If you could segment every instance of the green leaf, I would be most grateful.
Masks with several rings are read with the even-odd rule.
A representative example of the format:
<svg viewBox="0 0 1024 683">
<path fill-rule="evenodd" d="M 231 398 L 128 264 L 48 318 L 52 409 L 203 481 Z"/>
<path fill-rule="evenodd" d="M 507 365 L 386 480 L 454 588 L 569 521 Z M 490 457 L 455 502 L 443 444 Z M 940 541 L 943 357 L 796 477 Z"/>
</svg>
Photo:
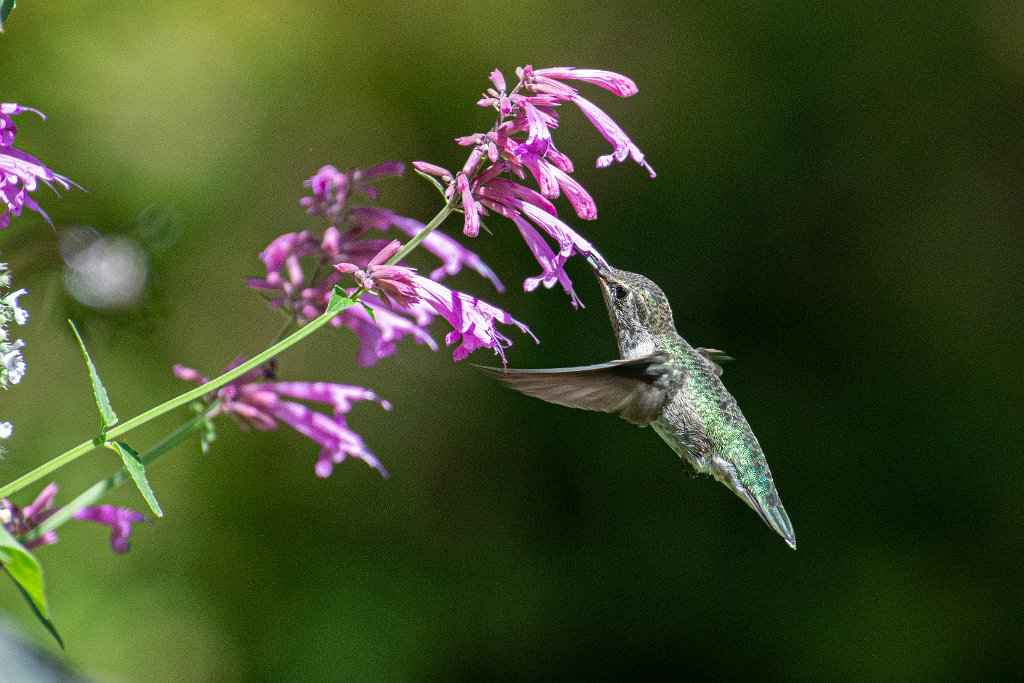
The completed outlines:
<svg viewBox="0 0 1024 683">
<path fill-rule="evenodd" d="M 341 287 L 336 285 L 333 290 L 327 309 L 327 312 L 336 314 L 357 303 L 350 298 L 347 294 Z"/>
<path fill-rule="evenodd" d="M 144 467 L 137 452 L 124 442 L 108 442 L 106 446 L 120 454 L 125 466 L 148 505 L 157 517 L 162 517 L 163 513 L 157 501 L 154 493 L 147 480 Z"/>
<path fill-rule="evenodd" d="M 433 176 L 423 172 L 417 169 L 413 169 L 417 174 L 426 179 L 437 189 L 445 199 L 446 203 L 448 200 L 445 196 L 446 189 L 437 178 Z"/>
<path fill-rule="evenodd" d="M 106 391 L 100 379 L 83 341 L 78 331 L 73 322 L 70 319 L 69 322 L 81 348 L 86 361 L 96 402 L 101 415 L 101 433 L 105 432 L 108 426 L 117 425 L 118 419 L 109 402 Z"/>
<path fill-rule="evenodd" d="M 65 645 L 63 640 L 52 621 L 41 613 L 34 602 L 33 602 L 25 588 L 15 581 L 15 585 L 30 607 L 33 613 L 40 622 L 56 641 L 61 649 L 65 651 Z"/>
<path fill-rule="evenodd" d="M 61 637 L 48 617 L 45 596 L 44 585 L 41 567 L 35 557 L 0 524 L 0 563 L 19 589 L 35 615 L 56 640 L 63 650 L 64 645 Z"/>
<path fill-rule="evenodd" d="M 366 303 L 360 302 L 365 311 L 372 321 L 376 324 L 375 314 L 373 309 Z"/>
<path fill-rule="evenodd" d="M 16 0 L 0 0 L 0 33 L 3 32 L 5 23 L 12 10 L 16 7 Z"/>
</svg>

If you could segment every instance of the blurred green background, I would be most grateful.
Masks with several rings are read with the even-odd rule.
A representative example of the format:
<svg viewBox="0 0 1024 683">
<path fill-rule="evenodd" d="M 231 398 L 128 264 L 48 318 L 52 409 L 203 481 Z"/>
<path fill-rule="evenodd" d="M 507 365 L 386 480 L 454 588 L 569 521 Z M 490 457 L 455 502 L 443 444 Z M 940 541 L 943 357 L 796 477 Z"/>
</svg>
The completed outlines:
<svg viewBox="0 0 1024 683">
<path fill-rule="evenodd" d="M 108 234 L 133 233 L 156 206 L 172 244 L 153 258 L 149 296 L 135 313 L 100 314 L 66 303 L 56 233 L 36 216 L 19 218 L 0 240 L 33 318 L 24 331 L 29 374 L 3 398 L 2 416 L 17 425 L 0 470 L 4 482 L 90 436 L 98 424 L 85 370 L 64 319 L 76 317 L 120 415 L 128 418 L 184 389 L 169 373 L 176 361 L 213 374 L 236 355 L 260 351 L 282 323 L 242 282 L 261 271 L 256 253 L 283 231 L 321 228 L 298 207 L 302 181 L 323 164 L 364 166 L 394 158 L 458 167 L 466 156 L 451 138 L 486 128 L 491 116 L 474 106 L 490 70 L 525 64 L 610 68 L 635 78 L 642 92 L 624 102 L 587 85 L 584 90 L 631 134 L 660 175 L 653 182 L 632 162 L 597 171 L 591 161 L 608 147 L 578 112 L 567 107 L 556 139 L 599 204 L 599 220 L 575 226 L 619 267 L 642 271 L 665 288 L 685 338 L 735 355 L 724 378 L 760 438 L 797 533 L 800 549 L 791 552 L 738 498 L 710 479 L 695 479 L 656 435 L 607 416 L 555 407 L 502 389 L 469 365 L 409 343 L 374 369 L 356 368 L 351 333 L 321 333 L 281 357 L 282 376 L 371 386 L 396 405 L 393 413 L 359 405 L 349 419 L 393 474 L 386 482 L 361 462 L 346 462 L 326 481 L 313 476 L 316 447 L 289 430 L 244 434 L 226 420 L 209 456 L 192 443 L 152 467 L 149 475 L 168 516 L 135 532 L 131 554 L 114 556 L 98 526 L 69 526 L 56 546 L 42 549 L 53 616 L 69 645 L 64 659 L 83 676 L 120 680 L 458 680 L 685 674 L 801 680 L 960 679 L 1019 674 L 1024 537 L 1021 447 L 1021 226 L 1024 209 L 1024 12 L 1020 3 L 701 3 L 695 2 L 331 3 L 141 1 L 125 5 L 22 0 L 0 41 L 0 100 L 40 108 L 49 121 L 21 115 L 18 145 L 87 188 L 58 199 L 44 189 L 36 195 L 61 229 L 82 223 Z M 453 281 L 532 325 L 541 346 L 515 335 L 511 366 L 542 367 L 607 361 L 616 349 L 596 284 L 582 261 L 571 266 L 587 309 L 574 312 L 560 291 L 521 294 L 517 283 L 538 270 L 510 223 L 472 243 L 510 287 L 504 296 L 470 273 Z M 425 221 L 438 208 L 435 191 L 414 177 L 384 183 L 384 205 Z M 116 468 L 114 455 L 97 453 L 60 472 L 63 501 Z M 28 639 L 54 649 L 11 587 L 0 590 L 0 610 Z M 143 449 L 187 417 L 184 411 L 131 435 Z M 112 500 L 142 508 L 139 494 L 124 487 Z"/>
</svg>

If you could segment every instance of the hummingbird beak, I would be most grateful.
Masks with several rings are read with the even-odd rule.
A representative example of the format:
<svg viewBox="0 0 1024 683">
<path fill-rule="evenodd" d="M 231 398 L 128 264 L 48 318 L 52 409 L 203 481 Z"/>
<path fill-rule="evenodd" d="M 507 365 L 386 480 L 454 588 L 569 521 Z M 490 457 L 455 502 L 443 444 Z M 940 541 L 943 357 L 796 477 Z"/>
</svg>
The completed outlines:
<svg viewBox="0 0 1024 683">
<path fill-rule="evenodd" d="M 592 267 L 599 278 L 604 279 L 610 274 L 611 267 L 605 259 L 595 250 L 591 250 L 585 257 L 587 261 Z"/>
</svg>

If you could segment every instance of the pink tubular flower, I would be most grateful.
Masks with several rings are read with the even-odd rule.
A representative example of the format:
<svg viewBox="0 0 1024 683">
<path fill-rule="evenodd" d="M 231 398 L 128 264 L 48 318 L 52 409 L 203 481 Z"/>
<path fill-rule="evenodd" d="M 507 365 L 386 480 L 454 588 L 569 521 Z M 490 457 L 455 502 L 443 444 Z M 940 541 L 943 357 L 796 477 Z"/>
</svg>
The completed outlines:
<svg viewBox="0 0 1024 683">
<path fill-rule="evenodd" d="M 6 511 L 10 521 L 3 525 L 15 537 L 24 537 L 61 508 L 53 505 L 58 489 L 56 482 L 45 487 L 33 502 L 21 509 L 6 499 L 0 501 L 0 511 Z M 131 509 L 101 505 L 80 510 L 73 515 L 74 519 L 94 522 L 109 525 L 111 529 L 110 545 L 114 552 L 123 553 L 129 549 L 129 538 L 132 531 L 132 524 L 144 521 L 147 517 Z M 30 549 L 40 546 L 56 543 L 58 539 L 56 531 L 51 530 L 31 540 L 22 540 L 25 547 Z"/>
<path fill-rule="evenodd" d="M 8 227 L 12 216 L 19 216 L 24 208 L 37 212 L 49 222 L 49 217 L 29 194 L 37 189 L 38 181 L 42 181 L 56 192 L 55 183 L 68 190 L 74 183 L 65 177 L 55 173 L 35 158 L 12 146 L 18 130 L 11 117 L 27 111 L 34 113 L 45 119 L 44 115 L 39 111 L 13 103 L 0 103 L 0 210 L 0 229 Z"/>
<path fill-rule="evenodd" d="M 645 155 L 630 139 L 620 127 L 602 110 L 588 100 L 580 96 L 575 96 L 572 100 L 595 126 L 598 130 L 613 146 L 613 153 L 599 157 L 596 164 L 600 169 L 609 166 L 613 159 L 620 162 L 625 160 L 627 156 L 648 170 L 651 177 L 656 177 L 655 172 L 645 160 Z"/>
<path fill-rule="evenodd" d="M 461 341 L 460 345 L 453 351 L 453 360 L 458 361 L 462 360 L 477 348 L 491 348 L 507 364 L 503 350 L 513 343 L 495 327 L 495 322 L 514 325 L 538 342 L 528 327 L 503 310 L 469 295 L 451 290 L 436 282 L 418 275 L 412 275 L 422 302 L 429 306 L 452 325 L 453 331 L 446 336 L 445 343 L 449 346 Z"/>
<path fill-rule="evenodd" d="M 127 552 L 130 548 L 129 539 L 132 529 L 132 524 L 146 520 L 145 516 L 131 509 L 119 508 L 107 505 L 82 509 L 74 514 L 74 519 L 90 521 L 111 527 L 110 543 L 112 550 L 119 553 Z"/>
<path fill-rule="evenodd" d="M 412 306 L 418 299 L 414 286 L 413 277 L 415 270 L 404 266 L 388 265 L 387 261 L 401 249 L 401 243 L 395 239 L 370 260 L 364 270 L 352 263 L 342 263 L 334 266 L 340 273 L 353 275 L 358 285 L 363 289 L 374 294 L 385 303 L 405 308 Z"/>
<path fill-rule="evenodd" d="M 628 156 L 646 169 L 652 178 L 657 175 L 645 160 L 644 154 L 609 116 L 595 105 L 577 94 L 574 88 L 559 81 L 564 80 L 581 80 L 598 85 L 622 97 L 632 96 L 639 91 L 633 81 L 622 75 L 610 71 L 563 67 L 533 70 L 530 65 L 516 72 L 529 88 L 538 93 L 548 93 L 560 100 L 568 100 L 576 104 L 598 130 L 614 147 L 613 154 L 599 157 L 596 165 L 602 168 L 608 166 L 612 160 L 622 161 Z"/>
<path fill-rule="evenodd" d="M 234 416 L 245 430 L 250 427 L 263 431 L 277 429 L 278 421 L 283 422 L 321 446 L 315 472 L 320 478 L 331 475 L 334 464 L 344 461 L 348 455 L 362 460 L 387 477 L 387 472 L 376 457 L 370 452 L 359 435 L 348 428 L 345 416 L 350 412 L 354 401 L 361 400 L 376 401 L 388 411 L 391 407 L 389 403 L 378 398 L 374 392 L 360 387 L 321 382 L 272 382 L 273 374 L 270 369 L 255 369 L 218 390 L 215 397 L 220 403 L 213 416 L 222 413 Z M 203 385 L 209 380 L 190 368 L 175 364 L 173 373 L 180 379 Z M 297 401 L 288 399 L 329 404 L 333 409 L 333 416 L 320 413 Z M 228 366 L 225 371 L 237 366 L 243 362 L 241 357 Z"/>
<path fill-rule="evenodd" d="M 628 97 L 638 93 L 638 89 L 634 81 L 620 74 L 608 71 L 596 69 L 578 69 L 571 67 L 548 68 L 536 69 L 532 72 L 536 82 L 552 85 L 551 81 L 570 80 L 580 80 L 602 87 L 621 97 Z"/>
</svg>

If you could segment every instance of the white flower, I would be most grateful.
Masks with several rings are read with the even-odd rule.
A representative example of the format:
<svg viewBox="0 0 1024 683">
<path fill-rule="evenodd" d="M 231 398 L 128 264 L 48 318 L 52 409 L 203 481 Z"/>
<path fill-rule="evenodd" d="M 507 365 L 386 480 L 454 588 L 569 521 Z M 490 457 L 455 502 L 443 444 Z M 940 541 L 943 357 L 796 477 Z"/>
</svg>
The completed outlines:
<svg viewBox="0 0 1024 683">
<path fill-rule="evenodd" d="M 0 439 L 7 439 L 12 435 L 13 431 L 13 427 L 10 422 L 0 422 Z"/>
<path fill-rule="evenodd" d="M 19 384 L 24 375 L 26 366 L 20 350 L 24 345 L 24 341 L 19 339 L 8 346 L 8 350 L 0 358 L 0 362 L 10 384 Z"/>
<path fill-rule="evenodd" d="M 18 306 L 17 301 L 18 297 L 28 292 L 23 288 L 5 296 L 3 300 L 13 311 L 14 318 L 17 324 L 21 325 L 25 325 L 29 317 L 28 311 Z"/>
</svg>

